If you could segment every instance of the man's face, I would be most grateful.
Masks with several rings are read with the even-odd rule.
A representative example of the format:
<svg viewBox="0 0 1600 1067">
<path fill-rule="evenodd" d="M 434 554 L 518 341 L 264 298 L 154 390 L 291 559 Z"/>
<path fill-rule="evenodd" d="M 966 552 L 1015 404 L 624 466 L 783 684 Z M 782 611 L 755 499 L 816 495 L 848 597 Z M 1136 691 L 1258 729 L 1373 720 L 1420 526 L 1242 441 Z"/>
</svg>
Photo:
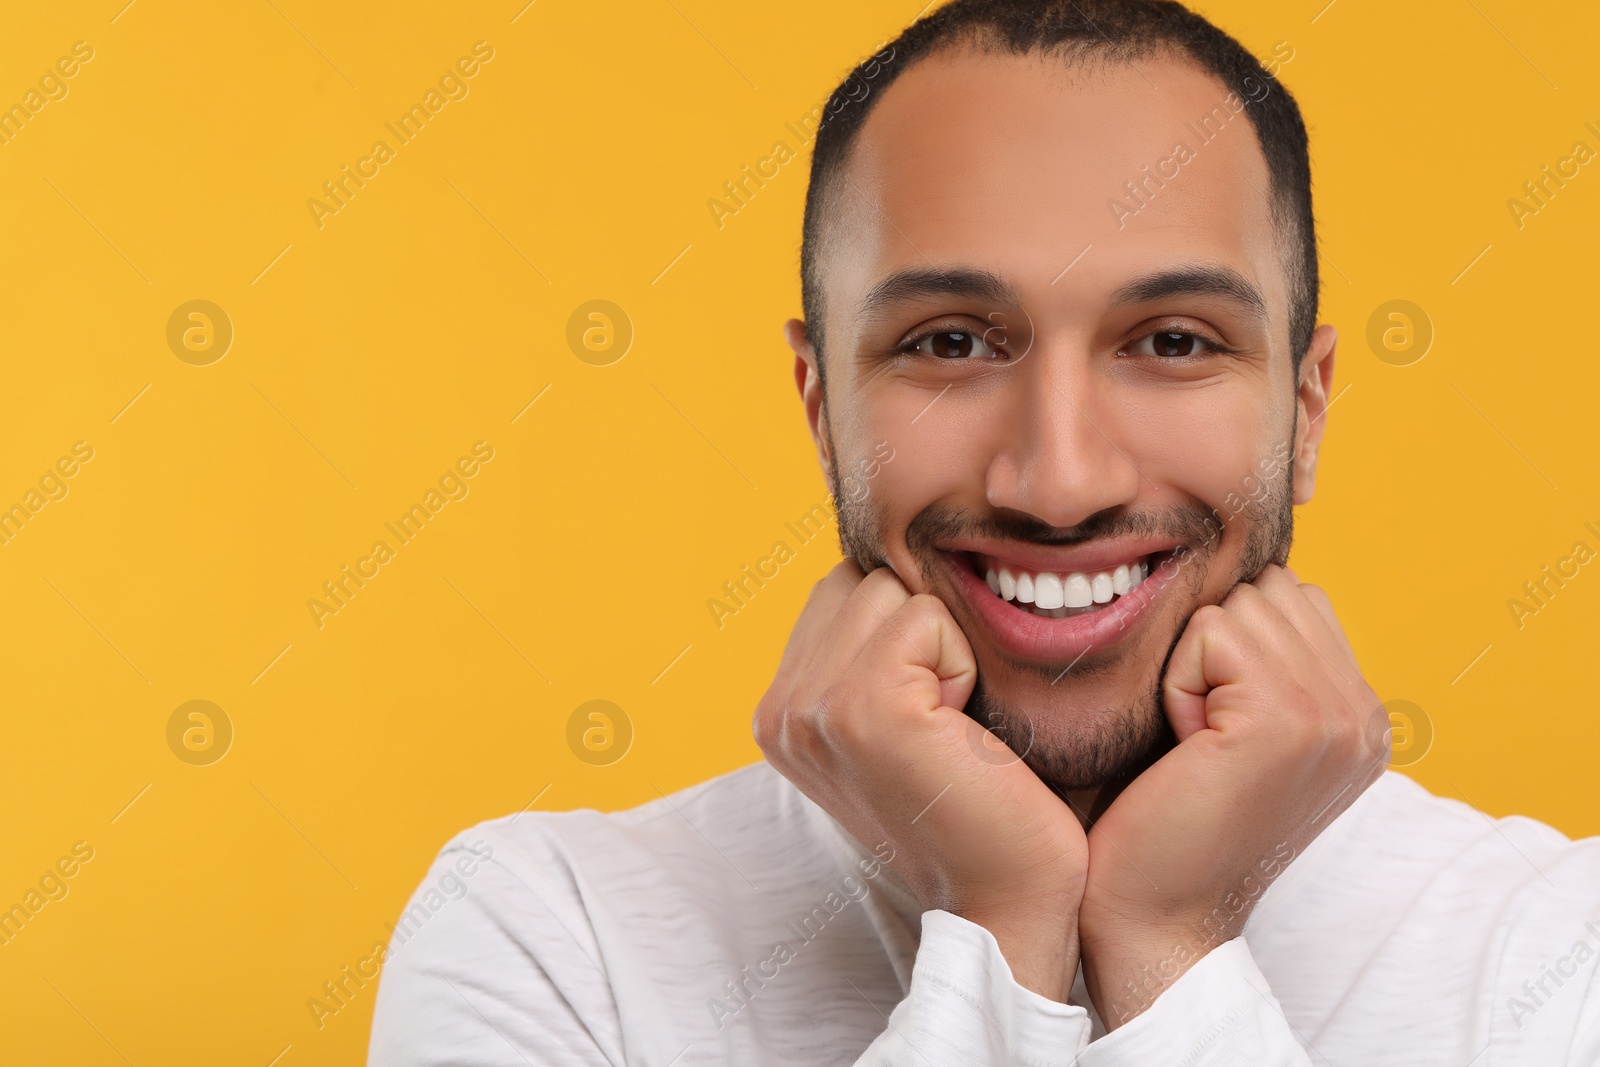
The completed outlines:
<svg viewBox="0 0 1600 1067">
<path fill-rule="evenodd" d="M 924 58 L 891 84 L 864 125 L 842 177 L 822 249 L 826 397 L 797 323 L 788 326 L 814 436 L 838 501 L 843 550 L 865 570 L 887 564 L 911 590 L 943 600 L 973 647 L 980 679 L 966 712 L 1004 738 L 1048 782 L 1063 790 L 1091 788 L 1136 770 L 1172 742 L 1159 695 L 1164 664 L 1192 612 L 1288 556 L 1293 504 L 1309 498 L 1333 344 L 1332 328 L 1319 328 L 1297 384 L 1289 353 L 1287 277 L 1267 198 L 1269 174 L 1249 120 L 1220 82 L 1172 55 L 1072 72 L 1053 59 L 960 51 Z"/>
</svg>

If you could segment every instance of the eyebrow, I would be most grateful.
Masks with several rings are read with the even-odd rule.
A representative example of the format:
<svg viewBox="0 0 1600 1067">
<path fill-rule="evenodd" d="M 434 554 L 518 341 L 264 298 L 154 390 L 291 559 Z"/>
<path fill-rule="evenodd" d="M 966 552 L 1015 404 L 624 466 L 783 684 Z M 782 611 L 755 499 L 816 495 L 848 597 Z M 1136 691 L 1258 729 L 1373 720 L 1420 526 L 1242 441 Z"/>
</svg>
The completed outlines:
<svg viewBox="0 0 1600 1067">
<path fill-rule="evenodd" d="M 920 298 L 941 296 L 965 298 L 1001 306 L 1020 307 L 1021 296 L 1006 278 L 988 270 L 964 267 L 948 268 L 926 267 L 905 269 L 890 274 L 873 286 L 861 303 L 857 321 L 869 327 L 888 314 L 895 305 Z M 1235 269 L 1223 265 L 1196 264 L 1149 273 L 1124 284 L 1111 294 L 1109 305 L 1115 308 L 1181 295 L 1220 297 L 1237 305 L 1262 327 L 1268 324 L 1267 304 L 1257 287 Z"/>
<path fill-rule="evenodd" d="M 1219 265 L 1197 264 L 1151 273 L 1124 284 L 1111 294 L 1110 307 L 1118 307 L 1147 302 L 1178 295 L 1211 296 L 1220 297 L 1239 306 L 1259 325 L 1266 326 L 1269 318 L 1266 302 L 1257 287 L 1233 268 Z"/>
<path fill-rule="evenodd" d="M 874 285 L 864 298 L 857 316 L 859 323 L 869 327 L 885 316 L 896 305 L 919 298 L 941 296 L 966 298 L 985 303 L 1012 307 L 1021 306 L 1020 296 L 1012 285 L 1002 276 L 984 269 L 963 267 L 947 268 L 927 267 L 905 269 L 892 273 Z"/>
</svg>

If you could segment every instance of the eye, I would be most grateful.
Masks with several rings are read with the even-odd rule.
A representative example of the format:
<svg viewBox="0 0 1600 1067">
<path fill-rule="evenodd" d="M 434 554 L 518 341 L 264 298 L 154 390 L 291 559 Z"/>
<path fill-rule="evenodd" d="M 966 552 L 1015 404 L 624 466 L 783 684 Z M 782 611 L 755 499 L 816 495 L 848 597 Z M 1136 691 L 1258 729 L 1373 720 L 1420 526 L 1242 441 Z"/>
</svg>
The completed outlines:
<svg viewBox="0 0 1600 1067">
<path fill-rule="evenodd" d="M 908 355 L 920 354 L 944 361 L 980 360 L 1000 360 L 1008 357 L 993 348 L 991 342 L 1004 345 L 1005 335 L 1002 327 L 992 326 L 980 334 L 964 329 L 951 329 L 937 328 L 914 337 L 895 349 L 897 353 Z"/>
<path fill-rule="evenodd" d="M 1154 357 L 1158 359 L 1185 360 L 1200 358 L 1207 354 L 1227 352 L 1224 347 L 1197 334 L 1185 331 L 1158 331 L 1142 338 L 1129 349 L 1125 350 L 1124 354 Z"/>
</svg>

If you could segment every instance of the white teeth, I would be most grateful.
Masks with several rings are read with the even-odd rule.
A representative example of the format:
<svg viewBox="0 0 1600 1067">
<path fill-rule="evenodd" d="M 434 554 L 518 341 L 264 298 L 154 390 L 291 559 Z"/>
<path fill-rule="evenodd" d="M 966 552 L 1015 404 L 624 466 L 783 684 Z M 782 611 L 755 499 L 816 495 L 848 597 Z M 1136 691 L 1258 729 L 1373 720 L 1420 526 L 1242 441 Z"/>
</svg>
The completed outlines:
<svg viewBox="0 0 1600 1067">
<path fill-rule="evenodd" d="M 1117 595 L 1126 594 L 1130 588 L 1130 568 L 1126 565 L 1120 565 L 1113 571 L 1111 577 L 1113 593 Z"/>
<path fill-rule="evenodd" d="M 1057 574 L 1045 572 L 1038 575 L 1034 584 L 1035 606 L 1040 609 L 1052 610 L 1062 608 L 1065 603 L 1061 578 Z"/>
<path fill-rule="evenodd" d="M 1042 617 L 1065 618 L 1071 612 L 1109 603 L 1117 597 L 1128 594 L 1150 576 L 1149 562 L 1141 560 L 1106 571 L 1091 574 L 1014 571 L 1005 566 L 986 567 L 983 580 L 996 595 Z"/>
</svg>

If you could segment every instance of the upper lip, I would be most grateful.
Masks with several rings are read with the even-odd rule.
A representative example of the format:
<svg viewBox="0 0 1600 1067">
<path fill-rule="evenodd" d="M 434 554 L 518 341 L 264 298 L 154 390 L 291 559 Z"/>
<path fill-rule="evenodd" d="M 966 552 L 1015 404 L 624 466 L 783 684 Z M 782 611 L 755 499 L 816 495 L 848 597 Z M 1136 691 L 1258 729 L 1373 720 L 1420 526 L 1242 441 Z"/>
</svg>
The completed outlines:
<svg viewBox="0 0 1600 1067">
<path fill-rule="evenodd" d="M 1127 538 L 1097 541 L 1075 546 L 1052 546 L 978 539 L 955 541 L 938 545 L 942 551 L 957 553 L 975 553 L 1032 573 L 1050 572 L 1060 574 L 1105 572 L 1176 547 L 1177 542 L 1169 539 Z"/>
</svg>

